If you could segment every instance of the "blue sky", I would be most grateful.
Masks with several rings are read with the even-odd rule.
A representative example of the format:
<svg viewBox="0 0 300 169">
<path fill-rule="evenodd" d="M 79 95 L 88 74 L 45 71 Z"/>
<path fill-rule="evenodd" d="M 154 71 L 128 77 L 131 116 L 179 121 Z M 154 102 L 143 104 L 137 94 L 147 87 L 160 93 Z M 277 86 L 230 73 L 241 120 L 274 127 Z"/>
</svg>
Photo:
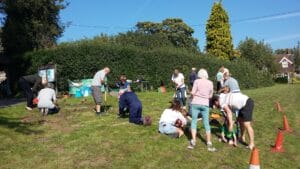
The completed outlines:
<svg viewBox="0 0 300 169">
<path fill-rule="evenodd" d="M 205 45 L 205 24 L 209 16 L 214 0 L 73 0 L 69 0 L 69 6 L 61 12 L 60 16 L 63 23 L 71 22 L 58 42 L 72 41 L 84 38 L 91 38 L 102 33 L 110 35 L 115 34 L 133 29 L 135 24 L 139 21 L 147 21 L 160 22 L 167 18 L 181 18 L 196 31 L 193 36 L 199 40 L 199 46 L 202 51 Z M 242 1 L 232 0 L 223 0 L 223 5 L 229 16 L 231 24 L 231 30 L 235 48 L 239 42 L 247 37 L 251 37 L 257 40 L 263 40 L 271 45 L 272 49 L 294 47 L 300 39 L 300 0 L 246 0 Z"/>
</svg>

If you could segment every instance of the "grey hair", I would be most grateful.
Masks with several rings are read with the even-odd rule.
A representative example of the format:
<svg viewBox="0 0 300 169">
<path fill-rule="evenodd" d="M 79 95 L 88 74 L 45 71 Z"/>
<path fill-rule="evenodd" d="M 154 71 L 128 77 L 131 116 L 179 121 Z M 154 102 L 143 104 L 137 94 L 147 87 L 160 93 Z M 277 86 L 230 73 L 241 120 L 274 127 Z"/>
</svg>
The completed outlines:
<svg viewBox="0 0 300 169">
<path fill-rule="evenodd" d="M 208 78 L 208 74 L 206 70 L 202 68 L 201 68 L 198 73 L 198 77 L 201 78 L 209 79 Z"/>
</svg>

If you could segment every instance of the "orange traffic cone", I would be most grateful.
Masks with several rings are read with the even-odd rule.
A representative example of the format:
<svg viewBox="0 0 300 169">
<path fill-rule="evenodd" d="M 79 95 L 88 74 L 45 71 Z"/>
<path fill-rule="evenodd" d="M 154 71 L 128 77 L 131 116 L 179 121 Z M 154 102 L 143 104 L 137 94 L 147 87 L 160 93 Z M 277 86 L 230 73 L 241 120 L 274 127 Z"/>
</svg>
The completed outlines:
<svg viewBox="0 0 300 169">
<path fill-rule="evenodd" d="M 259 153 L 258 149 L 254 147 L 251 154 L 250 163 L 249 169 L 260 169 L 259 158 Z"/>
<path fill-rule="evenodd" d="M 281 152 L 285 151 L 283 149 L 282 142 L 283 144 L 283 134 L 282 129 L 281 131 L 279 128 L 278 133 L 275 145 L 273 146 L 272 147 L 271 151 L 274 152 Z"/>
<path fill-rule="evenodd" d="M 289 126 L 286 115 L 284 113 L 283 118 L 283 126 L 284 126 L 283 130 L 287 132 L 292 132 L 292 130 Z"/>
<path fill-rule="evenodd" d="M 276 101 L 275 106 L 278 112 L 283 112 L 282 108 L 279 102 L 277 102 Z"/>
</svg>

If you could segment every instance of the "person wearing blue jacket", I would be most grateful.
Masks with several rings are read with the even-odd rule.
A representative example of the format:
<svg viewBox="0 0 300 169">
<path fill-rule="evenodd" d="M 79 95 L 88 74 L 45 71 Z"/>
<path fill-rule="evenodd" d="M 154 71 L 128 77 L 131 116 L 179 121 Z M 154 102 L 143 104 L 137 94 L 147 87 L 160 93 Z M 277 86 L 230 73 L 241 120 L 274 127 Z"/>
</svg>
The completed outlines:
<svg viewBox="0 0 300 169">
<path fill-rule="evenodd" d="M 140 125 L 151 125 L 151 120 L 149 120 L 149 117 L 145 118 L 142 118 L 142 104 L 135 93 L 129 88 L 128 90 L 123 93 L 120 97 L 119 102 L 119 114 L 123 114 L 126 109 L 129 111 L 129 121 L 130 123 L 134 123 Z"/>
</svg>

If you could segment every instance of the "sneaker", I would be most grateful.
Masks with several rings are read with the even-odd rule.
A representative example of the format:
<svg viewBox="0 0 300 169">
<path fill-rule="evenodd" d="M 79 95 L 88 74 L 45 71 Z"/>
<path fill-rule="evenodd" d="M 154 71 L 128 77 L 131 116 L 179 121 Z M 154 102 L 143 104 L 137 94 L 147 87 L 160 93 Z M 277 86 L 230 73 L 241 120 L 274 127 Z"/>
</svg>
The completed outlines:
<svg viewBox="0 0 300 169">
<path fill-rule="evenodd" d="M 194 149 L 195 145 L 196 145 L 195 141 L 191 140 L 190 140 L 189 144 L 188 149 Z"/>
<path fill-rule="evenodd" d="M 27 107 L 27 105 L 25 108 L 30 111 L 33 110 L 31 107 Z"/>
<path fill-rule="evenodd" d="M 208 144 L 207 146 L 207 150 L 211 152 L 214 152 L 218 150 L 211 145 L 213 144 Z"/>
</svg>

